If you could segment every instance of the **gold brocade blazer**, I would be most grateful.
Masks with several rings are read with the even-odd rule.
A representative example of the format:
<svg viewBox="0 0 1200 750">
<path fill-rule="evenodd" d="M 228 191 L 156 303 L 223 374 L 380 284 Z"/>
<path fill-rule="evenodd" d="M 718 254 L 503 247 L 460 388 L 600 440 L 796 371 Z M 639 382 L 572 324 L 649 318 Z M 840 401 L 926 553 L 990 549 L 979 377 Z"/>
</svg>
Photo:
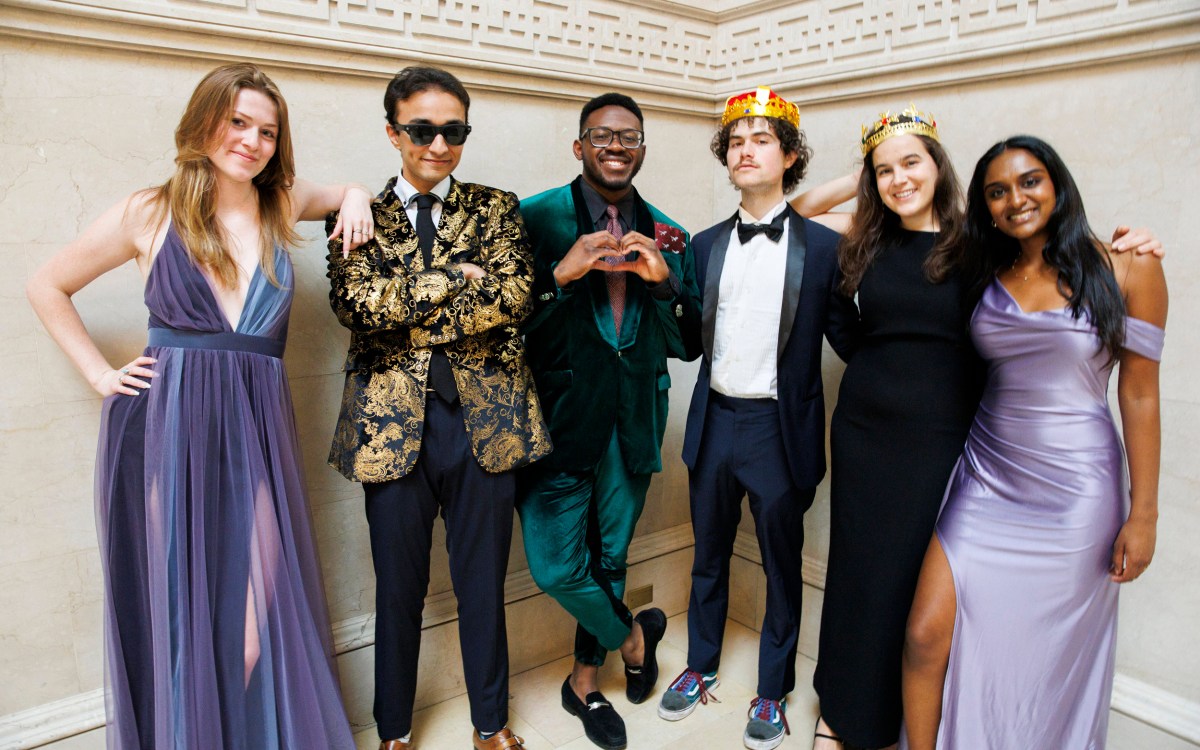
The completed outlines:
<svg viewBox="0 0 1200 750">
<path fill-rule="evenodd" d="M 516 196 L 493 188 L 454 180 L 443 205 L 430 268 L 425 267 L 415 231 L 394 188 L 395 176 L 373 202 L 375 239 L 343 259 L 340 235 L 329 242 L 328 269 L 331 305 L 340 323 L 351 330 L 343 398 L 328 462 L 349 480 L 379 483 L 406 475 L 418 461 L 425 415 L 426 381 L 432 345 L 441 345 L 451 363 L 473 452 L 481 467 L 492 473 L 518 468 L 550 453 L 551 444 L 517 327 L 531 310 L 532 260 Z M 457 264 L 471 262 L 486 270 L 486 277 L 466 281 Z M 327 218 L 327 231 L 331 231 L 337 216 Z"/>
</svg>

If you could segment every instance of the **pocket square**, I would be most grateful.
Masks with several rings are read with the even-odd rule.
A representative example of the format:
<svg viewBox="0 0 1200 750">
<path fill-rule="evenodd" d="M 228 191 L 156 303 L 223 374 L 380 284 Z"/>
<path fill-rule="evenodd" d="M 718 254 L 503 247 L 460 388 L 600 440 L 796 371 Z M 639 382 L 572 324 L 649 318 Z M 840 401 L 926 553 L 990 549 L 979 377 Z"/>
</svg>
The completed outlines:
<svg viewBox="0 0 1200 750">
<path fill-rule="evenodd" d="M 683 231 L 677 227 L 668 224 L 655 222 L 656 245 L 660 252 L 669 252 L 677 254 L 683 253 L 686 247 L 686 243 Z"/>
</svg>

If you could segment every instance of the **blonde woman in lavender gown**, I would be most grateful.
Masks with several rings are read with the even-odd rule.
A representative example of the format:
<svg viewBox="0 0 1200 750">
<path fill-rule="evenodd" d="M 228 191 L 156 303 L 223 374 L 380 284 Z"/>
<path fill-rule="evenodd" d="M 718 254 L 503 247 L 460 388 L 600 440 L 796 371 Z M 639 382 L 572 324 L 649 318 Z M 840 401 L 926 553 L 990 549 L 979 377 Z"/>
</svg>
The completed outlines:
<svg viewBox="0 0 1200 750">
<path fill-rule="evenodd" d="M 338 228 L 348 246 L 365 243 L 373 232 L 368 193 L 359 187 L 321 186 L 295 179 L 286 104 L 274 83 L 252 64 L 231 64 L 214 69 L 197 86 L 176 131 L 176 171 L 161 187 L 135 193 L 109 210 L 37 272 L 27 287 L 31 302 L 45 327 L 104 401 L 96 474 L 97 521 L 104 568 L 108 747 L 124 750 L 350 750 L 354 747 L 334 671 L 329 627 L 303 481 L 293 413 L 282 356 L 295 280 L 287 248 L 297 245 L 296 221 L 320 219 L 340 206 L 343 223 Z M 90 337 L 70 297 L 96 278 L 132 259 L 143 274 L 149 318 L 148 345 L 143 355 L 114 369 Z"/>
<path fill-rule="evenodd" d="M 1155 547 L 1160 436 L 1158 374 L 1167 309 L 1167 293 L 1161 262 L 1155 256 L 1108 253 L 1089 230 L 1078 190 L 1062 160 L 1049 145 L 1028 135 L 996 143 L 978 162 L 968 190 L 967 249 L 979 260 L 981 298 L 971 318 L 971 337 L 989 369 L 984 396 L 948 488 L 944 506 L 922 569 L 908 627 L 902 675 L 907 746 L 913 750 L 1100 749 L 1105 745 L 1113 675 L 1119 585 L 1136 579 L 1150 563 Z M 1125 450 L 1107 404 L 1110 371 L 1119 363 L 1118 394 Z"/>
</svg>

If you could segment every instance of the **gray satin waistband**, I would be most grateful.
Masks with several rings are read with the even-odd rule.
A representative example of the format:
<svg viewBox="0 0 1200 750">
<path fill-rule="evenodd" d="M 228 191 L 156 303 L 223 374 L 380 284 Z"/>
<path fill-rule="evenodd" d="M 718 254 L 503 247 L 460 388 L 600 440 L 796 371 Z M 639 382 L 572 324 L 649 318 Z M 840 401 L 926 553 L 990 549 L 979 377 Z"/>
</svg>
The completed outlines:
<svg viewBox="0 0 1200 750">
<path fill-rule="evenodd" d="M 149 328 L 148 333 L 148 346 L 157 347 L 221 350 L 251 353 L 278 358 L 282 358 L 285 346 L 284 342 L 276 339 L 233 332 L 199 332 L 160 328 Z"/>
</svg>

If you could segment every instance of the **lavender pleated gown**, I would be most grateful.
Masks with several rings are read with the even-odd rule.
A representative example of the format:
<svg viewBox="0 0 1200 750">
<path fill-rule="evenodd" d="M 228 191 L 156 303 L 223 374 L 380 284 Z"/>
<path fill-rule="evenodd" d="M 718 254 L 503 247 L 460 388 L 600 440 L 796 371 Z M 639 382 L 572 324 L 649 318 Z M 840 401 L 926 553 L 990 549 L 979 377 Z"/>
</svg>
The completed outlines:
<svg viewBox="0 0 1200 750">
<path fill-rule="evenodd" d="M 984 397 L 949 485 L 937 532 L 953 573 L 958 604 L 937 747 L 949 750 L 1090 750 L 1105 747 L 1113 675 L 1119 585 L 1108 579 L 1112 545 L 1128 512 L 1128 488 L 1123 451 L 1108 404 L 1107 387 L 1112 368 L 1086 315 L 1076 320 L 1067 309 L 1025 314 L 998 280 L 990 283 L 972 317 L 972 338 L 990 368 Z M 1164 331 L 1142 320 L 1127 318 L 1125 348 L 1157 361 L 1162 351 Z"/>
<path fill-rule="evenodd" d="M 106 670 L 108 748 L 151 750 L 250 750 L 354 748 L 334 672 L 329 624 L 305 493 L 290 394 L 282 359 L 293 286 L 291 261 L 282 250 L 276 256 L 277 287 L 256 271 L 236 330 L 230 327 L 207 279 L 194 264 L 172 226 L 144 287 L 150 327 L 147 355 L 157 358 L 152 388 L 135 397 L 114 395 L 104 401 L 96 479 L 98 528 L 106 583 Z"/>
</svg>

